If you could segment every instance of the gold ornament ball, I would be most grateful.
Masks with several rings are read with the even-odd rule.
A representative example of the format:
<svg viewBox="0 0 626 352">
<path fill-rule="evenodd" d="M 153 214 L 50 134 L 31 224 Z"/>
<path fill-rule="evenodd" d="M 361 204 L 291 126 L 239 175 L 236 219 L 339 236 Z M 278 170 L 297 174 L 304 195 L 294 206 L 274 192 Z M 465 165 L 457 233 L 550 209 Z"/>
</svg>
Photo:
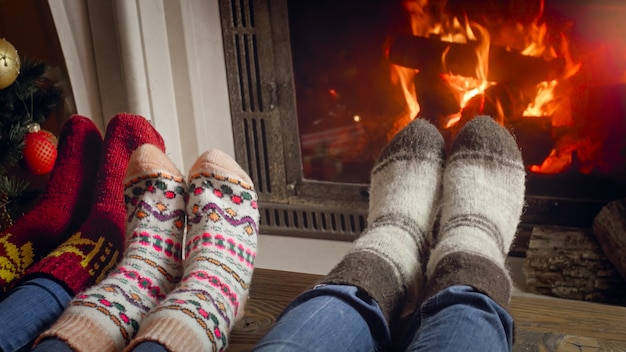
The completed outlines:
<svg viewBox="0 0 626 352">
<path fill-rule="evenodd" d="M 3 89 L 11 85 L 17 78 L 19 74 L 20 70 L 20 59 L 17 51 L 13 45 L 4 38 L 0 38 L 0 89 Z"/>
</svg>

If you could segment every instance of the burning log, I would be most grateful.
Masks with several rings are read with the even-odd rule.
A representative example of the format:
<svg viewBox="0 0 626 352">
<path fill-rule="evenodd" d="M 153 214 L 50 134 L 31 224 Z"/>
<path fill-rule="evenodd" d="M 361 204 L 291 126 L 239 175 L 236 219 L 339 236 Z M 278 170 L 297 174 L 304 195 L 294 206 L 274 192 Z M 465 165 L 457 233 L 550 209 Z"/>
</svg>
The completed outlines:
<svg viewBox="0 0 626 352">
<path fill-rule="evenodd" d="M 418 69 L 423 72 L 440 73 L 451 73 L 467 77 L 476 77 L 476 70 L 478 59 L 476 55 L 478 42 L 460 43 L 445 42 L 435 39 L 409 35 L 400 35 L 395 37 L 389 50 L 389 58 L 392 63 L 402 66 Z M 489 65 L 488 80 L 496 82 L 515 82 L 519 84 L 530 85 L 558 77 L 563 73 L 565 66 L 564 60 L 558 59 L 547 61 L 540 57 L 534 57 L 512 52 L 501 46 L 491 45 L 489 49 Z M 446 68 L 441 61 L 445 52 Z"/>
<path fill-rule="evenodd" d="M 533 228 L 523 267 L 523 272 L 526 279 L 526 287 L 529 292 L 569 299 L 591 301 L 603 303 L 626 305 L 626 282 L 608 259 L 592 233 L 591 229 L 569 229 L 541 226 Z"/>
<path fill-rule="evenodd" d="M 621 274 L 624 279 L 626 279 L 626 199 L 611 201 L 601 210 L 594 220 L 593 225 L 593 233 L 600 244 L 606 255 L 612 263 Z"/>
</svg>

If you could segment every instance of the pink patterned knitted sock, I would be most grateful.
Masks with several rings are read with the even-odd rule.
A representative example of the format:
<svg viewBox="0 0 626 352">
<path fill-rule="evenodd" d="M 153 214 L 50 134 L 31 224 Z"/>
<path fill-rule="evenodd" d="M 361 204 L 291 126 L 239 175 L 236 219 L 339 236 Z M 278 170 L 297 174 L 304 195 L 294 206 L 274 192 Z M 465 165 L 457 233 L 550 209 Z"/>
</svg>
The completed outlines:
<svg viewBox="0 0 626 352">
<path fill-rule="evenodd" d="M 242 316 L 256 256 L 259 213 L 257 207 L 257 197 L 249 177 L 233 159 L 219 150 L 210 150 L 202 155 L 192 167 L 189 177 L 189 199 L 187 205 L 188 227 L 184 276 L 179 286 L 154 310 L 144 320 L 138 335 L 129 348 L 143 341 L 154 341 L 160 343 L 170 350 L 191 351 L 222 351 L 227 346 L 228 335 L 237 317 Z"/>
</svg>

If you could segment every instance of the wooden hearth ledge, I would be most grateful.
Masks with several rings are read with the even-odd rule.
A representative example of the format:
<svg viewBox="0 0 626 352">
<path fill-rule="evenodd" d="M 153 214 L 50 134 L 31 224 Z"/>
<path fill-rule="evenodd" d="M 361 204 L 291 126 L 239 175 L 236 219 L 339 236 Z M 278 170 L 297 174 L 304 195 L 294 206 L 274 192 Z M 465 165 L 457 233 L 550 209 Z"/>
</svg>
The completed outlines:
<svg viewBox="0 0 626 352">
<path fill-rule="evenodd" d="M 516 334 L 513 352 L 532 351 L 574 351 L 578 352 L 595 351 L 626 351 L 626 307 L 611 306 L 588 302 L 576 301 L 519 293 L 515 293 L 512 299 L 511 310 L 516 322 Z M 287 304 L 300 293 L 311 286 L 321 278 L 317 275 L 262 269 L 256 269 L 251 285 L 250 300 L 246 307 L 245 316 L 237 324 L 231 335 L 229 351 L 249 351 L 268 330 Z"/>
</svg>

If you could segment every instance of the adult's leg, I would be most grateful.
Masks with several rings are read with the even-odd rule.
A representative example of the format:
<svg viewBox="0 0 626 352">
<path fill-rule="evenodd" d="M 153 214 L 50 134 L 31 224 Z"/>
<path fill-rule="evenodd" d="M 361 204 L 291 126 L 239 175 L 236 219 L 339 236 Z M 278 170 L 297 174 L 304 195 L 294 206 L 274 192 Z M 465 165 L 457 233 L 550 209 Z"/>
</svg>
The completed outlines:
<svg viewBox="0 0 626 352">
<path fill-rule="evenodd" d="M 71 299 L 70 294 L 57 281 L 43 277 L 26 281 L 15 287 L 0 303 L 0 320 L 2 324 L 0 331 L 0 350 L 6 352 L 26 350 L 30 347 L 37 336 L 52 324 L 60 316 Z"/>
<path fill-rule="evenodd" d="M 516 232 L 524 202 L 525 172 L 520 152 L 514 139 L 506 130 L 488 117 L 477 117 L 463 128 L 454 142 L 444 174 L 440 230 L 433 238 L 433 248 L 427 267 L 426 301 L 419 311 L 421 324 L 408 349 L 412 351 L 505 351 L 512 349 L 512 319 L 507 312 L 511 291 L 511 281 L 505 265 L 505 260 Z"/>
<path fill-rule="evenodd" d="M 424 251 L 429 248 L 428 239 L 437 209 L 441 188 L 444 154 L 443 138 L 436 128 L 425 120 L 417 119 L 397 134 L 385 148 L 373 168 L 371 175 L 371 189 L 368 220 L 368 227 L 343 259 L 322 281 L 326 286 L 310 291 L 295 301 L 258 346 L 258 350 L 276 350 L 282 345 L 282 350 L 319 350 L 331 346 L 351 346 L 366 351 L 389 347 L 389 330 L 394 331 L 404 307 L 415 308 L 412 304 L 418 301 L 423 288 Z M 350 287 L 349 292 L 336 293 L 339 288 L 332 285 L 343 285 Z"/>
<path fill-rule="evenodd" d="M 426 301 L 415 316 L 411 324 L 412 335 L 408 346 L 402 350 L 414 351 L 510 351 L 512 347 L 513 331 L 513 320 L 511 316 L 505 309 L 483 293 L 476 290 L 470 286 L 460 285 L 448 287 Z"/>
<path fill-rule="evenodd" d="M 272 329 L 255 348 L 255 352 L 264 351 L 273 352 L 300 351 L 305 352 L 320 351 L 372 351 L 383 350 L 390 345 L 391 339 L 389 329 L 382 312 L 376 301 L 358 287 L 346 285 L 321 285 L 302 294 L 297 298 L 285 309 Z"/>
</svg>

